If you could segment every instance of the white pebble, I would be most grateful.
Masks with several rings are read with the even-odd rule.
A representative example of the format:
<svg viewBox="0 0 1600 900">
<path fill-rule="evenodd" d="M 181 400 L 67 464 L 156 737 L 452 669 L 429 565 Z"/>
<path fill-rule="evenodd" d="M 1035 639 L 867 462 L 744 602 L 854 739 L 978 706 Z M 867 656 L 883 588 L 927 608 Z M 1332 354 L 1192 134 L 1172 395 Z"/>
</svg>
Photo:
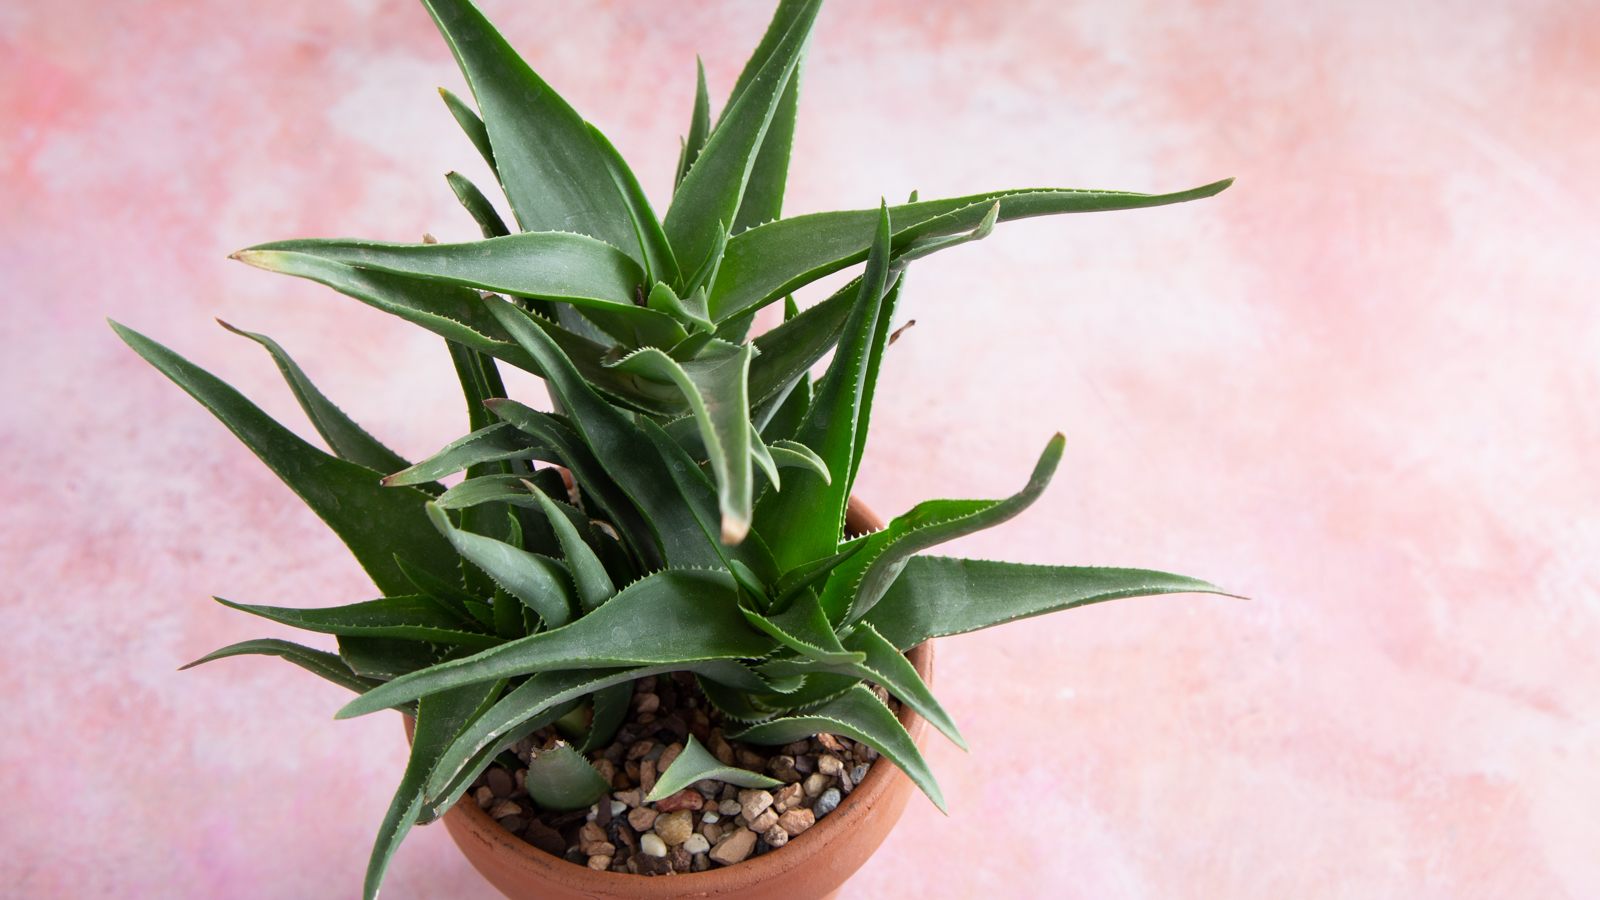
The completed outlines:
<svg viewBox="0 0 1600 900">
<path fill-rule="evenodd" d="M 663 857 L 667 855 L 668 850 L 664 841 L 657 835 L 653 833 L 646 833 L 640 837 L 640 848 L 645 854 L 657 857 Z"/>
<path fill-rule="evenodd" d="M 598 817 L 598 811 L 599 807 L 597 802 L 587 811 L 586 818 L 586 822 L 595 822 Z"/>
<path fill-rule="evenodd" d="M 702 822 L 709 824 L 713 824 L 719 821 L 721 818 L 717 812 L 711 811 L 706 811 L 702 817 Z"/>
<path fill-rule="evenodd" d="M 710 847 L 710 843 L 704 835 L 699 833 L 694 833 L 682 844 L 683 848 L 693 854 L 701 853 L 709 851 Z"/>
<path fill-rule="evenodd" d="M 625 802 L 618 800 L 612 800 L 610 803 L 610 810 L 613 817 L 621 816 L 628 808 Z"/>
</svg>

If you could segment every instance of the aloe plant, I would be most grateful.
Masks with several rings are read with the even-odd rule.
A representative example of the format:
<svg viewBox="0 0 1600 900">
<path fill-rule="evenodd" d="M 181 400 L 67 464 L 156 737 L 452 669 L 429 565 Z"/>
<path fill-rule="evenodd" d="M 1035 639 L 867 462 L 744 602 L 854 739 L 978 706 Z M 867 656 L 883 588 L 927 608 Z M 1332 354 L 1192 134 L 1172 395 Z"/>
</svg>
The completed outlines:
<svg viewBox="0 0 1600 900">
<path fill-rule="evenodd" d="M 821 0 L 784 0 L 713 124 L 703 69 L 669 207 L 659 218 L 626 164 L 603 136 L 534 73 L 469 0 L 423 0 L 469 81 L 477 106 L 442 91 L 448 109 L 494 172 L 520 230 L 513 233 L 480 189 L 455 172 L 447 180 L 485 238 L 460 245 L 313 239 L 268 243 L 233 254 L 241 262 L 317 281 L 445 337 L 468 405 L 469 434 L 412 465 L 347 418 L 270 338 L 238 331 L 271 353 L 331 454 L 300 439 L 220 380 L 148 338 L 113 322 L 125 342 L 213 412 L 323 518 L 372 577 L 381 598 L 333 608 L 289 609 L 221 602 L 261 617 L 338 637 L 337 655 L 274 639 L 236 643 L 190 665 L 241 654 L 277 655 L 359 693 L 339 718 L 396 708 L 416 716 L 411 758 L 373 849 L 364 894 L 372 898 L 404 832 L 441 815 L 506 747 L 557 720 L 590 722 L 575 749 L 545 755 L 529 773 L 529 791 L 549 803 L 583 807 L 607 788 L 576 753 L 603 745 L 617 728 L 635 678 L 688 670 L 748 743 L 781 744 L 824 731 L 873 746 L 944 808 L 937 782 L 905 729 L 865 684 L 879 684 L 964 748 L 957 726 L 902 654 L 925 640 L 1118 597 L 1219 590 L 1199 580 L 1144 570 L 1034 566 L 918 555 L 935 545 L 1011 519 L 1037 499 L 1058 466 L 1064 438 L 1051 439 L 1023 490 L 1004 500 L 928 500 L 865 537 L 845 534 L 844 511 L 861 461 L 877 377 L 910 261 L 988 235 L 999 222 L 1033 216 L 1157 206 L 1215 195 L 1229 180 L 1171 194 L 1048 189 L 1014 190 L 785 218 L 780 215 L 804 57 Z M 554 413 L 506 397 L 497 362 L 544 378 Z M 799 312 L 791 293 L 816 279 L 864 262 L 860 275 L 829 298 Z M 754 313 L 781 301 L 784 323 L 749 340 Z M 814 386 L 808 373 L 832 349 L 834 359 Z M 462 471 L 465 478 L 447 490 L 438 480 Z"/>
</svg>

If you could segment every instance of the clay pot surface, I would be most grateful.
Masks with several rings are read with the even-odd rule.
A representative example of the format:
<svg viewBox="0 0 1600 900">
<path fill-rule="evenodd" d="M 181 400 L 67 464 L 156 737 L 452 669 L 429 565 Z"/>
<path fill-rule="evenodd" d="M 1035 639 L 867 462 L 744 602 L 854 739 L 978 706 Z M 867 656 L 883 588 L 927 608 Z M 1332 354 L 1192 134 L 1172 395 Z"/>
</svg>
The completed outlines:
<svg viewBox="0 0 1600 900">
<path fill-rule="evenodd" d="M 650 877 L 592 870 L 546 854 L 509 833 L 473 802 L 458 802 L 442 819 L 448 831 L 469 862 L 496 888 L 513 900 L 673 900 L 677 898 L 716 898 L 722 900 L 826 900 L 835 896 L 840 886 L 865 863 L 893 828 L 915 788 L 908 777 L 882 757 L 874 763 L 865 779 L 833 811 L 785 846 L 736 865 L 697 873 Z M 854 535 L 883 528 L 883 521 L 852 497 L 847 514 L 847 531 Z M 909 651 L 907 656 L 926 683 L 932 682 L 934 652 L 931 641 Z M 903 708 L 899 718 L 919 747 L 923 744 L 927 723 L 908 708 Z"/>
</svg>

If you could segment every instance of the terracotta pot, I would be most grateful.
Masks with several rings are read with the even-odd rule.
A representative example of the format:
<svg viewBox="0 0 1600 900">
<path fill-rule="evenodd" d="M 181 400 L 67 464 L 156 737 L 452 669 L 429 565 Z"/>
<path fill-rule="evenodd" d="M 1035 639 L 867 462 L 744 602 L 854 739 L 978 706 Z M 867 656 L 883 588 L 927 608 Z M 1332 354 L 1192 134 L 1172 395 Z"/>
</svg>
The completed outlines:
<svg viewBox="0 0 1600 900">
<path fill-rule="evenodd" d="M 469 862 L 495 887 L 512 900 L 667 900 L 699 897 L 734 900 L 829 900 L 878 847 L 898 820 L 915 787 L 901 771 L 881 758 L 838 808 L 783 847 L 733 866 L 696 873 L 649 877 L 592 870 L 546 854 L 509 833 L 473 802 L 459 802 L 442 818 L 446 828 Z M 847 515 L 847 528 L 853 535 L 883 528 L 883 521 L 852 497 Z M 932 683 L 934 651 L 930 641 L 906 654 L 924 680 Z M 899 719 L 921 747 L 927 723 L 905 707 Z"/>
</svg>

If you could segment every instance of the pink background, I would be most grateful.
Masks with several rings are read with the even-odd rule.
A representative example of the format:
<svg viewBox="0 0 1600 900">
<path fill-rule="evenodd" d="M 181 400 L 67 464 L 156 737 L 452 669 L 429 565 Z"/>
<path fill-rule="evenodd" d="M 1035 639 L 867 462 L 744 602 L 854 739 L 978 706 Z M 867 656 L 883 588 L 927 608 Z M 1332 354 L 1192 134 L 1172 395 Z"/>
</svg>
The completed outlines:
<svg viewBox="0 0 1600 900">
<path fill-rule="evenodd" d="M 1019 223 L 912 269 L 906 313 L 920 322 L 890 353 L 859 493 L 886 514 L 930 496 L 996 496 L 1016 490 L 1054 429 L 1070 438 L 1058 481 L 1025 518 L 953 549 L 1017 561 L 1147 566 L 1202 576 L 1254 599 L 1189 596 L 1124 601 L 942 642 L 937 689 L 973 744 L 970 756 L 935 739 L 928 752 L 952 805 L 947 819 L 922 798 L 847 891 L 852 897 L 1600 898 L 1600 304 L 1600 6 L 1527 0 L 1476 3 L 834 2 L 822 14 L 806 82 L 788 212 L 1025 185 L 1168 191 L 1237 175 L 1230 192 L 1186 207 Z M 5 305 L 0 703 L 0 895 L 20 897 L 352 897 L 404 755 L 396 718 L 332 721 L 345 693 L 277 660 L 231 660 L 179 675 L 176 666 L 230 641 L 288 633 L 208 601 L 327 605 L 371 598 L 372 589 L 332 535 L 208 414 L 118 343 L 102 320 L 112 315 L 211 368 L 313 439 L 266 354 L 211 324 L 213 315 L 278 338 L 337 403 L 413 459 L 459 435 L 466 422 L 441 341 L 325 289 L 229 263 L 224 254 L 260 241 L 303 236 L 469 239 L 474 231 L 440 176 L 455 166 L 487 186 L 485 170 L 432 91 L 465 87 L 423 10 L 413 2 L 10 2 L 0 6 L 0 293 Z M 537 69 L 618 144 L 658 203 L 664 202 L 701 51 L 719 104 L 765 24 L 765 3 L 493 2 L 485 6 Z M 386 883 L 388 897 L 491 897 L 436 827 L 406 842 Z"/>
</svg>

